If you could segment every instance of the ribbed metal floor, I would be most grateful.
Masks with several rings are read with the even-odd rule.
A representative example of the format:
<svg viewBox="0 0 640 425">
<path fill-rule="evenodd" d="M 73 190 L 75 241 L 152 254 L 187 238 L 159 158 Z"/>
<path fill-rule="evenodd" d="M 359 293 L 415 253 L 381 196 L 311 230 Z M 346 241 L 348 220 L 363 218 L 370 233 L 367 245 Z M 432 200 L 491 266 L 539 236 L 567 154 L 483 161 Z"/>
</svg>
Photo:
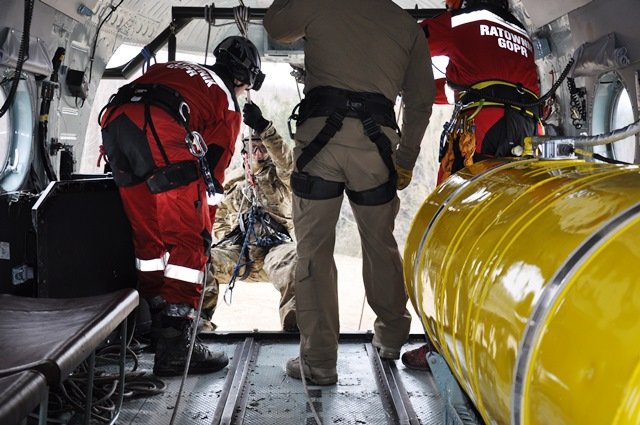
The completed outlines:
<svg viewBox="0 0 640 425">
<path fill-rule="evenodd" d="M 286 360 L 298 354 L 298 339 L 296 335 L 262 334 L 241 334 L 215 335 L 204 341 L 217 349 L 223 349 L 231 359 L 229 367 L 212 374 L 189 377 L 185 385 L 175 424 L 204 424 L 316 425 L 301 381 L 287 377 L 285 370 Z M 308 393 L 323 424 L 413 424 L 434 425 L 443 423 L 444 406 L 429 372 L 414 371 L 404 368 L 401 362 L 381 361 L 370 344 L 371 334 L 341 336 L 338 365 L 339 383 L 333 386 L 308 386 Z M 180 378 L 164 379 L 168 387 L 163 394 L 125 402 L 118 424 L 170 424 L 180 383 Z M 152 368 L 153 355 L 144 353 L 141 362 L 141 368 L 148 370 Z M 421 344 L 420 336 L 414 336 L 404 349 L 410 349 Z"/>
</svg>

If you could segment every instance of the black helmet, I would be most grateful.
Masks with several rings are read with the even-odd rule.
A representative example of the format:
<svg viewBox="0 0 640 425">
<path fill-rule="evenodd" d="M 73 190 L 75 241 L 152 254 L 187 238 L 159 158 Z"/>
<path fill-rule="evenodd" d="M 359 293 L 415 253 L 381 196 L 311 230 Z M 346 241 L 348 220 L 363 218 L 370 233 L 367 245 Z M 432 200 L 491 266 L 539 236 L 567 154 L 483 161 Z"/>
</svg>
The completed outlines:
<svg viewBox="0 0 640 425">
<path fill-rule="evenodd" d="M 231 36 L 226 38 L 216 46 L 213 53 L 216 58 L 216 62 L 227 66 L 234 78 L 249 86 L 254 90 L 259 90 L 261 86 L 265 76 L 260 70 L 261 64 L 260 56 L 256 47 L 251 41 L 240 36 Z"/>
<path fill-rule="evenodd" d="M 509 5 L 508 0 L 467 0 L 462 2 L 462 7 L 472 7 L 477 5 L 494 6 L 505 10 L 509 10 Z"/>
</svg>

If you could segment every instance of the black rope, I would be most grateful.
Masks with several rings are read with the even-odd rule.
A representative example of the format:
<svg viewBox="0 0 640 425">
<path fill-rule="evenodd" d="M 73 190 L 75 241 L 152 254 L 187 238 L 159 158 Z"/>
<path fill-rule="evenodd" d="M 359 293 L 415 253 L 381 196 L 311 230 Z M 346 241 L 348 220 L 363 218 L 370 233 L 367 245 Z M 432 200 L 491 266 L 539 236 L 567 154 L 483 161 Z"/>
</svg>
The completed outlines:
<svg viewBox="0 0 640 425">
<path fill-rule="evenodd" d="M 102 27 L 108 20 L 116 10 L 120 7 L 124 0 L 120 0 L 120 1 L 116 6 L 111 5 L 109 6 L 111 10 L 106 16 L 105 18 L 101 20 L 97 27 L 95 36 L 93 42 L 91 54 L 89 60 L 90 65 L 89 70 L 88 80 L 87 84 L 90 84 L 92 76 L 93 63 L 94 61 L 98 38 Z"/>
<path fill-rule="evenodd" d="M 247 224 L 245 229 L 240 229 L 244 231 L 244 237 L 239 256 L 234 268 L 234 269 L 223 298 L 227 304 L 231 304 L 232 300 L 232 292 L 235 286 L 236 281 L 238 277 L 243 279 L 249 276 L 251 271 L 252 262 L 248 254 L 250 240 L 252 235 L 255 236 L 256 211 L 257 207 L 256 205 L 252 205 L 248 215 Z M 245 267 L 245 272 L 241 277 L 240 275 L 240 271 L 243 266 Z M 243 263 L 242 261 L 243 257 L 248 260 Z M 240 217 L 241 224 L 244 218 Z M 227 293 L 230 295 L 227 301 Z"/>
<path fill-rule="evenodd" d="M 596 153 L 590 152 L 585 151 L 580 149 L 575 149 L 574 152 L 577 155 L 583 157 L 589 157 L 606 163 L 620 165 L 634 165 L 634 164 L 618 160 L 601 155 Z"/>
<path fill-rule="evenodd" d="M 17 61 L 14 73 L 14 76 L 10 90 L 5 102 L 0 109 L 0 117 L 4 116 L 13 102 L 24 63 L 28 60 L 29 56 L 30 27 L 33 14 L 34 2 L 36 0 L 25 0 L 24 18 L 22 38 L 19 49 Z"/>
<path fill-rule="evenodd" d="M 120 341 L 111 343 L 96 351 L 91 419 L 106 423 L 111 421 L 114 416 L 119 394 L 117 390 L 120 376 L 118 370 L 120 359 Z M 83 416 L 89 367 L 86 359 L 72 374 L 57 387 L 51 389 L 48 410 L 49 414 L 48 423 L 68 423 L 59 419 L 70 414 Z M 139 363 L 139 356 L 147 346 L 134 339 L 133 333 L 127 344 L 125 367 L 129 368 L 125 375 L 124 399 L 128 400 L 161 394 L 166 389 L 166 384 L 161 380 L 145 371 L 138 371 Z"/>
</svg>

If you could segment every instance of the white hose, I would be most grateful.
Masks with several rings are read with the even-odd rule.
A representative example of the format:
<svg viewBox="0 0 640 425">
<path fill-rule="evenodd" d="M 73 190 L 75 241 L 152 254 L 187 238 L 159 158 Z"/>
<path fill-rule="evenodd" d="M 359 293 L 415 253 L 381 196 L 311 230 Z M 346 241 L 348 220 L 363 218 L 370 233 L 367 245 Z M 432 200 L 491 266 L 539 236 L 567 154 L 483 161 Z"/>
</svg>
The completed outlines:
<svg viewBox="0 0 640 425">
<path fill-rule="evenodd" d="M 531 139 L 532 146 L 542 145 L 548 142 L 555 142 L 560 144 L 565 143 L 574 145 L 576 147 L 590 147 L 608 144 L 621 140 L 640 132 L 640 120 L 639 120 L 623 128 L 615 130 L 611 132 L 598 135 L 586 136 L 565 137 L 563 136 L 532 136 Z"/>
</svg>

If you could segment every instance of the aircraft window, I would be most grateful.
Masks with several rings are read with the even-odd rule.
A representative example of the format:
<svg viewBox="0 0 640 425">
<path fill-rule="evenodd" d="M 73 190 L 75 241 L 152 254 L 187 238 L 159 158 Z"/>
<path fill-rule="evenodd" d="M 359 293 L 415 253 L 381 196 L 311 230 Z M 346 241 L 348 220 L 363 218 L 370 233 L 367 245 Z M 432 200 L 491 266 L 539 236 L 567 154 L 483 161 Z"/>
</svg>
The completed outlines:
<svg viewBox="0 0 640 425">
<path fill-rule="evenodd" d="M 618 92 L 618 95 L 614 102 L 611 119 L 611 129 L 617 129 L 626 126 L 634 122 L 633 115 L 633 111 L 630 97 L 626 89 L 623 89 Z M 617 142 L 612 145 L 614 158 L 627 162 L 634 162 L 636 141 L 634 136 L 630 136 L 618 142 Z"/>
<path fill-rule="evenodd" d="M 597 84 L 593 107 L 593 111 L 592 134 L 599 134 L 606 133 L 626 126 L 634 122 L 633 110 L 629 94 L 622 81 L 617 73 L 608 73 L 601 76 Z M 631 136 L 610 145 L 594 147 L 594 152 L 611 158 L 626 162 L 633 163 L 635 159 L 636 141 L 635 136 Z"/>
<path fill-rule="evenodd" d="M 13 102 L 8 110 L 0 120 L 0 189 L 9 192 L 19 190 L 22 186 L 27 176 L 32 155 L 32 144 L 34 111 L 26 79 L 21 79 L 18 85 Z M 0 100 L 4 103 L 10 83 L 6 81 L 0 88 Z"/>
<path fill-rule="evenodd" d="M 0 176 L 6 168 L 10 149 L 11 135 L 12 132 L 10 119 L 10 115 L 7 111 L 0 119 Z M 0 87 L 0 105 L 4 105 L 7 97 L 4 91 Z"/>
</svg>

